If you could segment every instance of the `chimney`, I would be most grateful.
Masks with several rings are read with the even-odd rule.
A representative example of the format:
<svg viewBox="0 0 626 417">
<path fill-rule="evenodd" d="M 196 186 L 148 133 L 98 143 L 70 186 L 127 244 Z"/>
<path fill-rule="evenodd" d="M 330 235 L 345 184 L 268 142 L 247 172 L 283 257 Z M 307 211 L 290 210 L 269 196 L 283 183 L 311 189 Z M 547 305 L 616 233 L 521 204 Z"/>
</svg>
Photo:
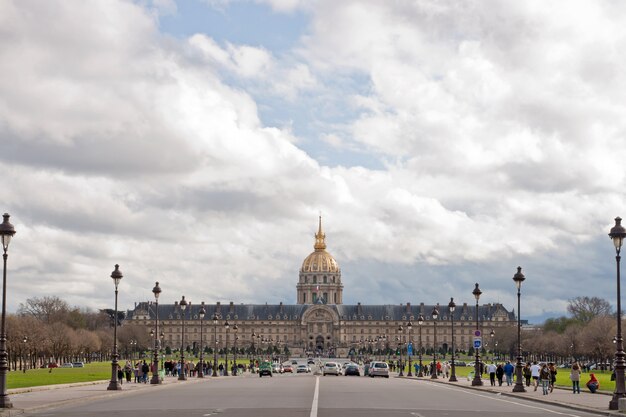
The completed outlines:
<svg viewBox="0 0 626 417">
<path fill-rule="evenodd" d="M 406 313 L 411 313 L 411 304 L 412 303 L 408 302 L 406 304 Z"/>
<path fill-rule="evenodd" d="M 360 302 L 358 302 L 357 305 L 357 314 L 360 315 L 362 314 L 362 307 Z"/>
<path fill-rule="evenodd" d="M 425 306 L 423 302 L 421 302 L 420 305 L 419 313 L 423 315 L 425 311 Z"/>
<path fill-rule="evenodd" d="M 281 301 L 279 305 L 279 311 L 282 315 L 284 311 L 283 308 L 283 302 Z"/>
<path fill-rule="evenodd" d="M 229 312 L 230 314 L 234 314 L 234 305 L 233 301 L 230 301 L 229 306 Z"/>
</svg>

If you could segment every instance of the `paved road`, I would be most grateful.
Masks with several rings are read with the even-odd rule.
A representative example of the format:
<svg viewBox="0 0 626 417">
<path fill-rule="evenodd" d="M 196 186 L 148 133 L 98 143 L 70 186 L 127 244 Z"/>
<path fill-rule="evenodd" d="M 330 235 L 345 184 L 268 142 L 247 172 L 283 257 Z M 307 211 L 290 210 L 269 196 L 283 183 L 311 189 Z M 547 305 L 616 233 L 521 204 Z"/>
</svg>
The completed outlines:
<svg viewBox="0 0 626 417">
<path fill-rule="evenodd" d="M 485 392 L 480 392 L 424 380 L 420 381 L 394 378 L 338 377 L 331 376 L 319 377 L 312 375 L 279 375 L 261 378 L 249 374 L 245 376 L 197 380 L 184 383 L 153 387 L 132 393 L 118 393 L 104 400 L 97 400 L 24 415 L 42 417 L 130 417 L 145 416 L 160 417 L 165 416 L 188 417 L 356 417 L 382 416 L 431 417 L 571 416 L 586 417 L 596 415 Z"/>
</svg>

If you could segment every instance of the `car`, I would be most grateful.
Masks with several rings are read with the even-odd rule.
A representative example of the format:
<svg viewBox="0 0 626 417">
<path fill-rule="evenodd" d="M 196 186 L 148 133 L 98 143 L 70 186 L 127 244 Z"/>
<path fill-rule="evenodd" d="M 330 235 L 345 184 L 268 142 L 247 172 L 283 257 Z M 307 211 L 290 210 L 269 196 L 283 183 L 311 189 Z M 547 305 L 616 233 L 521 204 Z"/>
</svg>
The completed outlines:
<svg viewBox="0 0 626 417">
<path fill-rule="evenodd" d="M 259 366 L 259 371 L 258 369 L 259 377 L 261 377 L 264 375 L 268 375 L 272 378 L 272 364 L 268 362 L 262 362 Z"/>
<path fill-rule="evenodd" d="M 292 360 L 291 363 L 293 365 L 298 365 L 298 362 L 296 360 Z"/>
<path fill-rule="evenodd" d="M 315 364 L 314 360 L 309 358 L 307 361 L 307 365 L 313 365 Z"/>
<path fill-rule="evenodd" d="M 72 368 L 74 367 L 72 363 L 63 363 L 61 366 L 61 368 Z"/>
<path fill-rule="evenodd" d="M 329 375 L 332 374 L 336 376 L 342 375 L 341 374 L 341 369 L 340 365 L 334 362 L 326 362 L 323 367 L 323 376 Z"/>
<path fill-rule="evenodd" d="M 284 369 L 282 365 L 278 363 L 273 363 L 272 366 L 272 372 L 275 373 L 283 373 L 284 371 Z"/>
<path fill-rule="evenodd" d="M 40 368 L 58 368 L 59 366 L 56 362 L 53 362 L 45 364 Z"/>
<path fill-rule="evenodd" d="M 296 369 L 296 373 L 308 373 L 310 372 L 310 368 L 306 365 L 302 364 L 303 365 L 298 365 Z"/>
<path fill-rule="evenodd" d="M 356 376 L 360 376 L 360 374 L 359 367 L 355 364 L 350 364 L 345 366 L 344 375 L 347 376 L 352 375 Z"/>
<path fill-rule="evenodd" d="M 456 361 L 455 359 L 455 367 L 457 366 L 461 366 L 463 367 L 468 366 L 466 362 L 462 361 Z M 451 365 L 451 362 L 450 363 Z"/>
<path fill-rule="evenodd" d="M 381 376 L 387 378 L 389 378 L 389 368 L 387 362 L 377 361 L 375 362 L 370 363 L 369 374 L 370 377 Z"/>
<path fill-rule="evenodd" d="M 83 362 L 73 362 L 72 364 L 74 368 L 83 368 L 85 366 Z"/>
<path fill-rule="evenodd" d="M 283 372 L 286 373 L 293 373 L 293 369 L 292 365 L 288 364 L 283 366 Z"/>
</svg>

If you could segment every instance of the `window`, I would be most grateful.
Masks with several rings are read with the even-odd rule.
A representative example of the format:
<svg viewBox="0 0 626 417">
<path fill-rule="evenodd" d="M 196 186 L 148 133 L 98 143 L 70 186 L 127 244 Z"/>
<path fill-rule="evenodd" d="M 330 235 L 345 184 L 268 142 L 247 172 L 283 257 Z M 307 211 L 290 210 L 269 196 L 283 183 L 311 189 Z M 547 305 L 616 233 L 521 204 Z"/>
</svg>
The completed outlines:
<svg viewBox="0 0 626 417">
<path fill-rule="evenodd" d="M 317 301 L 317 293 L 315 292 L 313 293 L 312 294 L 312 299 L 313 303 L 316 303 Z"/>
<path fill-rule="evenodd" d="M 303 293 L 302 298 L 302 302 L 303 304 L 306 303 L 306 293 Z"/>
<path fill-rule="evenodd" d="M 325 292 L 323 294 L 323 299 L 326 301 L 328 301 L 328 294 L 329 293 Z"/>
<path fill-rule="evenodd" d="M 317 283 L 317 277 L 315 276 L 313 276 L 313 283 Z"/>
<path fill-rule="evenodd" d="M 323 283 L 327 283 L 327 276 L 323 276 Z"/>
</svg>

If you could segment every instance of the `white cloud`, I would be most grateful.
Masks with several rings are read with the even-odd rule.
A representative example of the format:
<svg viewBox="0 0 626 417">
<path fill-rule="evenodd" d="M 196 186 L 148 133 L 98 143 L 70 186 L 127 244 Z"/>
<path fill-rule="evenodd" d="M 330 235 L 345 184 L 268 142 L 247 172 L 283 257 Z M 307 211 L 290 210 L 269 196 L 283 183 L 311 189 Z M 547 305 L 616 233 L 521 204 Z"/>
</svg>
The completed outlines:
<svg viewBox="0 0 626 417">
<path fill-rule="evenodd" d="M 626 13 L 611 2 L 525 3 L 521 4 L 422 2 L 414 4 L 370 2 L 269 2 L 280 13 L 305 9 L 311 18 L 311 30 L 294 51 L 278 54 L 266 47 L 216 41 L 205 33 L 180 41 L 161 35 L 152 8 L 168 10 L 168 2 L 146 5 L 111 1 L 99 3 L 2 3 L 0 11 L 0 138 L 0 167 L 6 174 L 6 206 L 19 230 L 10 257 L 16 300 L 65 288 L 70 302 L 103 306 L 109 302 L 109 270 L 119 261 L 125 274 L 125 303 L 147 298 L 156 278 L 171 292 L 167 300 L 179 299 L 182 291 L 208 300 L 293 302 L 298 265 L 311 249 L 317 211 L 323 211 L 331 251 L 343 265 L 373 264 L 361 282 L 344 269 L 347 282 L 379 284 L 387 279 L 401 289 L 409 267 L 458 268 L 446 284 L 452 288 L 473 282 L 461 269 L 486 267 L 484 286 L 503 300 L 508 290 L 486 265 L 516 265 L 518 260 L 574 258 L 577 248 L 589 249 L 597 236 L 605 234 L 611 219 L 625 206 L 622 155 L 626 150 L 624 108 L 626 62 L 618 52 L 624 50 Z M 382 163 L 379 170 L 352 164 L 322 165 L 295 144 L 315 147 L 318 140 L 333 150 L 370 156 Z M 258 101 L 278 112 L 304 108 L 288 129 L 266 125 L 259 116 Z M 556 291 L 563 287 L 562 266 L 543 263 Z M 307 108 L 309 95 L 334 104 L 316 113 Z M 333 111 L 342 105 L 358 113 L 353 119 L 337 119 Z M 296 122 L 316 131 L 307 141 L 292 132 L 305 130 Z M 415 287 L 416 294 L 433 297 L 437 292 Z M 570 293 L 556 295 L 555 306 L 561 306 Z M 540 316 L 541 301 L 528 308 Z M 530 288 L 538 300 L 551 299 Z M 397 302 L 390 293 L 382 302 Z M 440 280 L 447 272 L 431 272 Z"/>
</svg>

